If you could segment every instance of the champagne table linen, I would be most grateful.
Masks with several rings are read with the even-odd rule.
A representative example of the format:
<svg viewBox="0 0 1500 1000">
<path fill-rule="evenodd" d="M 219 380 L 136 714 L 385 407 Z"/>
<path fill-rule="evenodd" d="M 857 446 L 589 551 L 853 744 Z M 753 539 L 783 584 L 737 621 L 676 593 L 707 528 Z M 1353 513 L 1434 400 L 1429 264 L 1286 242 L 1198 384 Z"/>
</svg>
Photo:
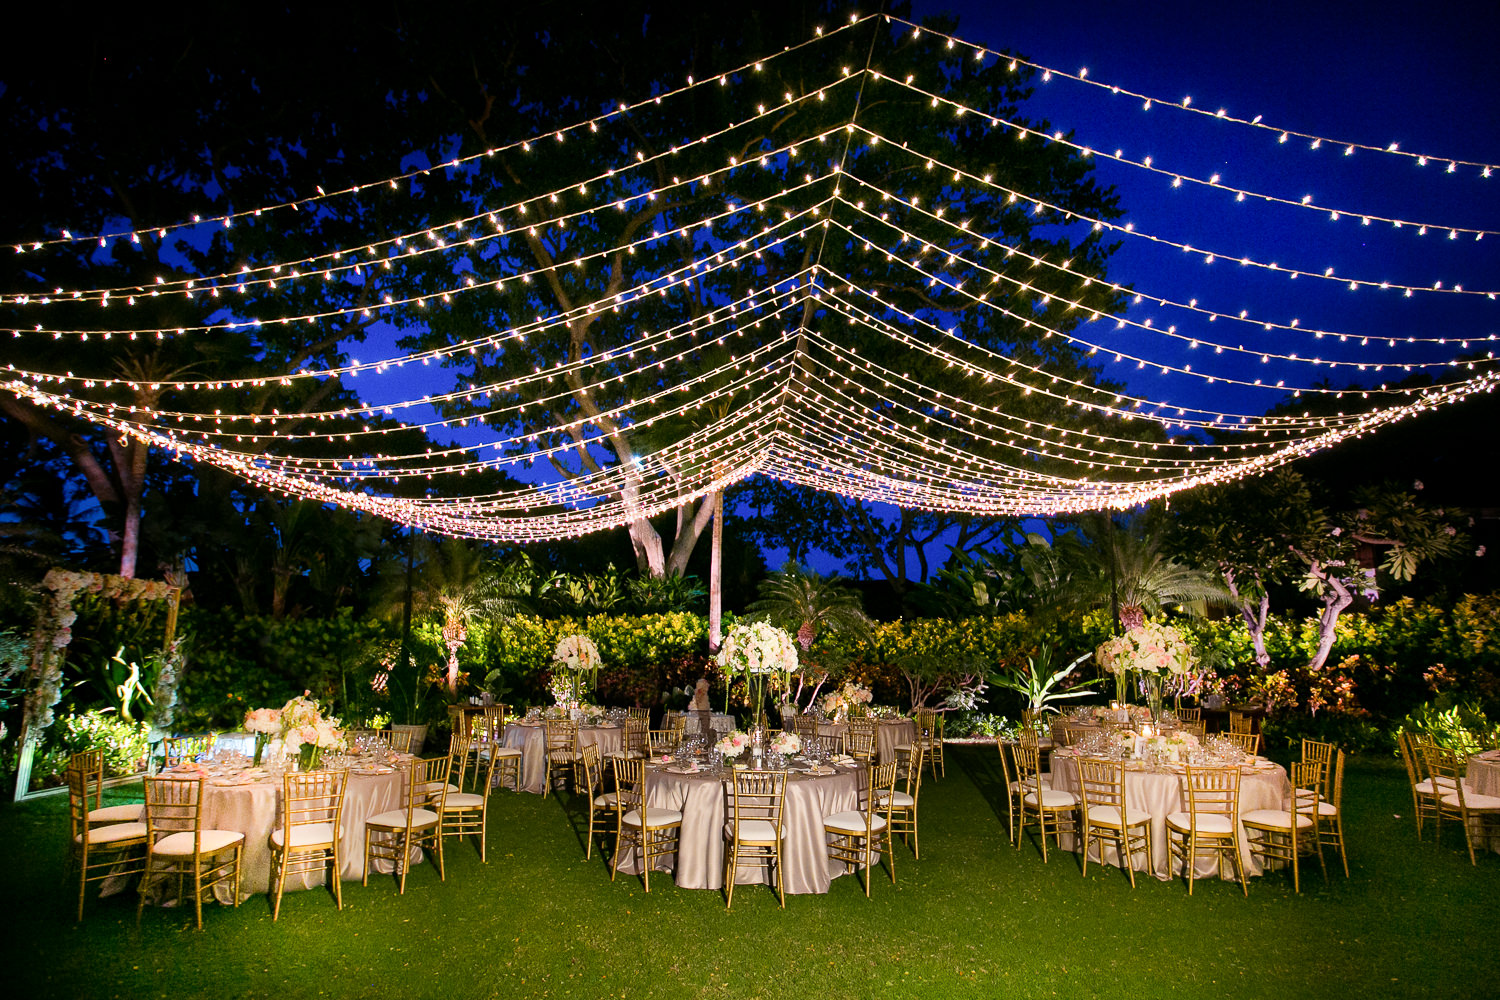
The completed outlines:
<svg viewBox="0 0 1500 1000">
<path fill-rule="evenodd" d="M 679 851 L 657 862 L 673 873 L 675 882 L 680 888 L 722 890 L 727 843 L 724 834 L 729 819 L 728 788 L 732 779 L 727 772 L 676 773 L 663 766 L 649 765 L 645 791 L 647 807 L 682 811 L 683 821 Z M 858 793 L 867 773 L 863 767 L 837 767 L 832 775 L 815 776 L 794 771 L 788 773 L 783 819 L 787 834 L 783 845 L 784 887 L 786 894 L 826 893 L 833 878 L 845 872 L 844 864 L 829 859 L 823 823 L 825 816 L 858 808 Z M 760 868 L 742 868 L 737 871 L 736 884 L 772 884 L 773 875 Z M 621 859 L 620 872 L 639 875 L 638 854 Z"/>
<path fill-rule="evenodd" d="M 1476 793 L 1500 797 L 1500 749 L 1483 752 L 1469 758 L 1465 781 L 1465 788 Z M 1476 828 L 1476 844 L 1486 844 L 1491 851 L 1500 852 L 1500 833 L 1486 838 L 1478 827 L 1488 820 L 1484 817 L 1476 817 L 1470 820 Z"/>
<path fill-rule="evenodd" d="M 1125 794 L 1127 807 L 1146 811 L 1151 816 L 1152 872 L 1158 879 L 1169 880 L 1174 876 L 1167 840 L 1166 816 L 1187 809 L 1183 770 L 1172 765 L 1163 773 L 1154 772 L 1126 761 Z M 1291 792 L 1291 784 L 1283 767 L 1259 758 L 1256 765 L 1241 768 L 1239 808 L 1241 815 L 1255 810 L 1285 808 Z M 1080 795 L 1076 757 L 1070 750 L 1058 749 L 1051 754 L 1051 788 Z M 1240 852 L 1247 876 L 1261 874 L 1262 866 L 1250 853 L 1246 832 L 1241 825 L 1239 832 Z M 1196 861 L 1196 878 L 1210 878 L 1218 873 L 1217 857 L 1204 853 Z M 1106 847 L 1102 863 L 1123 867 L 1114 847 Z M 1064 849 L 1077 850 L 1077 843 L 1071 835 L 1063 834 L 1060 840 Z M 1090 860 L 1099 860 L 1097 842 L 1091 846 Z M 1224 873 L 1227 878 L 1235 878 L 1232 868 L 1226 861 Z"/>
<path fill-rule="evenodd" d="M 897 759 L 896 747 L 910 745 L 916 737 L 916 725 L 913 719 L 879 719 L 876 727 L 877 747 L 876 763 L 883 763 Z M 833 737 L 842 740 L 848 729 L 847 723 L 820 723 L 818 727 L 819 735 Z"/>
<path fill-rule="evenodd" d="M 507 725 L 504 740 L 504 746 L 522 749 L 522 789 L 535 794 L 542 794 L 546 771 L 545 729 L 541 723 L 533 724 L 517 722 Z M 623 749 L 625 730 L 613 725 L 581 726 L 578 731 L 579 746 L 594 744 L 599 747 L 601 760 Z"/>
</svg>

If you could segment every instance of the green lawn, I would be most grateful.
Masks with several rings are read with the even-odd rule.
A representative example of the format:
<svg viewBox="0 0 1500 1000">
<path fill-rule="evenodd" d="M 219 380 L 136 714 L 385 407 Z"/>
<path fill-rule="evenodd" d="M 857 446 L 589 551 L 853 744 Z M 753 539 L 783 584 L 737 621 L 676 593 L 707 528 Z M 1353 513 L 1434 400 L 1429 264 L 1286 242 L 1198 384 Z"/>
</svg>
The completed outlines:
<svg viewBox="0 0 1500 1000">
<path fill-rule="evenodd" d="M 1352 762 L 1344 793 L 1352 877 L 1307 875 L 1299 897 L 1282 874 L 1252 880 L 1248 900 L 1234 883 L 1199 883 L 1191 899 L 1182 884 L 1144 879 L 1133 892 L 1121 871 L 1093 866 L 1084 880 L 1073 855 L 1057 854 L 1044 866 L 1035 850 L 1006 845 L 998 809 L 998 763 L 993 747 L 950 748 L 947 777 L 922 789 L 923 861 L 898 846 L 898 886 L 878 872 L 869 901 L 852 878 L 837 879 L 829 895 L 789 897 L 783 913 L 768 888 L 741 888 L 730 914 L 718 893 L 677 889 L 663 876 L 646 897 L 635 878 L 610 883 L 603 861 L 583 862 L 580 840 L 559 798 L 499 792 L 492 802 L 490 863 L 482 866 L 471 848 L 452 849 L 446 884 L 429 864 L 414 869 L 402 898 L 389 878 L 345 885 L 342 914 L 324 891 L 288 894 L 276 926 L 261 896 L 233 910 L 209 906 L 202 934 L 192 930 L 190 913 L 149 908 L 137 930 L 133 895 L 90 903 L 83 924 L 74 924 L 62 876 L 66 803 L 56 797 L 0 807 L 0 831 L 13 862 L 0 877 L 0 896 L 9 914 L 3 957 L 13 996 L 44 997 L 582 997 L 1133 997 L 1315 997 L 1337 1000 L 1348 986 L 1367 996 L 1472 997 L 1500 993 L 1500 953 L 1492 946 L 1500 885 L 1500 855 L 1486 854 L 1473 869 L 1455 829 L 1447 829 L 1443 846 L 1415 840 L 1404 776 L 1394 759 Z"/>
</svg>

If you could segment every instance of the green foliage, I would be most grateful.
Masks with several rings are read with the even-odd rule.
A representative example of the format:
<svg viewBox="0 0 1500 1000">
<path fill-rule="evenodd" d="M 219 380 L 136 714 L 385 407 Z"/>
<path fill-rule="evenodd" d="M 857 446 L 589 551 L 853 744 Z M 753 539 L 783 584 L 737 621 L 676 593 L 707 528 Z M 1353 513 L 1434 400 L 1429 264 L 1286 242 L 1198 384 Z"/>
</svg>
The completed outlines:
<svg viewBox="0 0 1500 1000">
<path fill-rule="evenodd" d="M 72 755 L 89 750 L 103 750 L 106 777 L 137 773 L 149 750 L 149 727 L 144 722 L 132 722 L 106 710 L 91 710 L 81 714 L 61 716 L 48 730 L 34 752 L 30 786 L 31 791 L 62 784 L 62 776 Z M 14 772 L 15 760 L 6 758 L 7 771 Z"/>
<path fill-rule="evenodd" d="M 1033 712 L 1056 710 L 1054 702 L 1088 696 L 1096 693 L 1092 686 L 1103 679 L 1065 685 L 1064 682 L 1093 654 L 1085 653 L 1059 669 L 1053 670 L 1052 647 L 1043 642 L 1035 655 L 1026 657 L 1024 666 L 1009 666 L 990 675 L 990 683 L 1021 693 L 1027 700 L 1027 709 Z"/>
<path fill-rule="evenodd" d="M 194 636 L 194 646 L 181 680 L 177 727 L 185 731 L 238 727 L 247 708 L 276 707 L 305 690 L 346 722 L 358 722 L 388 699 L 373 692 L 371 682 L 394 652 L 395 638 L 384 622 L 356 618 L 351 609 L 343 608 L 329 618 L 279 621 L 227 611 L 190 610 L 184 617 Z"/>
<path fill-rule="evenodd" d="M 1494 744 L 1500 729 L 1490 721 L 1478 705 L 1471 703 L 1445 705 L 1445 698 L 1422 705 L 1408 715 L 1397 729 L 1397 733 L 1414 732 L 1428 734 L 1439 745 L 1460 754 L 1471 755 Z"/>
</svg>

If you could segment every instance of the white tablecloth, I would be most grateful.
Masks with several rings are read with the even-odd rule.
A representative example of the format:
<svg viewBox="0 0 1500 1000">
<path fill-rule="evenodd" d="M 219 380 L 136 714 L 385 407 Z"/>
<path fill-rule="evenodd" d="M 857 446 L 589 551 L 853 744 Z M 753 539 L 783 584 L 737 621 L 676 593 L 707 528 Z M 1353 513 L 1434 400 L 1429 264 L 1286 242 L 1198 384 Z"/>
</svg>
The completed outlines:
<svg viewBox="0 0 1500 1000">
<path fill-rule="evenodd" d="M 1186 796 L 1183 785 L 1184 776 L 1178 768 L 1161 773 L 1132 768 L 1127 761 L 1125 791 L 1127 808 L 1144 810 L 1151 815 L 1152 871 L 1159 879 L 1168 880 L 1174 876 L 1167 840 L 1166 817 L 1172 813 L 1186 810 Z M 1255 810 L 1285 808 L 1290 795 L 1291 785 L 1285 769 L 1268 761 L 1263 761 L 1260 767 L 1241 769 L 1239 808 L 1241 815 Z M 1075 760 L 1068 751 L 1058 749 L 1051 754 L 1051 787 L 1080 795 Z M 1260 875 L 1262 866 L 1251 856 L 1245 830 L 1240 827 L 1240 851 L 1247 875 Z M 1195 877 L 1213 877 L 1217 871 L 1217 859 L 1210 853 L 1198 857 Z M 1103 864 L 1121 865 L 1116 851 L 1109 846 Z M 1073 838 L 1065 833 L 1061 839 L 1064 849 L 1077 849 Z M 1223 871 L 1227 878 L 1235 878 L 1232 866 L 1226 861 Z M 1091 847 L 1090 860 L 1098 860 L 1097 843 Z"/>
<path fill-rule="evenodd" d="M 546 771 L 545 728 L 540 724 L 511 723 L 506 728 L 504 746 L 522 749 L 522 789 L 537 794 L 542 794 Z M 579 726 L 578 737 L 580 745 L 598 744 L 602 760 L 610 754 L 623 749 L 625 730 L 614 726 Z"/>
<path fill-rule="evenodd" d="M 723 835 L 729 814 L 727 791 L 731 780 L 727 774 L 679 774 L 655 765 L 648 767 L 646 783 L 647 807 L 678 810 L 684 815 L 679 851 L 657 862 L 674 873 L 674 881 L 681 888 L 722 889 L 727 844 Z M 826 893 L 833 878 L 845 871 L 843 863 L 829 860 L 823 817 L 858 807 L 859 786 L 867 772 L 861 767 L 839 767 L 834 775 L 820 776 L 791 773 L 787 780 L 783 819 L 787 834 L 783 847 L 784 887 L 787 894 Z M 768 883 L 768 872 L 758 868 L 740 868 L 735 884 Z M 638 875 L 638 857 L 626 857 L 618 870 Z"/>
<path fill-rule="evenodd" d="M 876 735 L 877 739 L 877 763 L 884 763 L 897 758 L 895 747 L 910 744 L 916 737 L 916 725 L 912 719 L 879 719 L 877 723 Z M 831 736 L 842 739 L 848 729 L 847 723 L 820 723 L 818 728 L 819 736 Z"/>
</svg>

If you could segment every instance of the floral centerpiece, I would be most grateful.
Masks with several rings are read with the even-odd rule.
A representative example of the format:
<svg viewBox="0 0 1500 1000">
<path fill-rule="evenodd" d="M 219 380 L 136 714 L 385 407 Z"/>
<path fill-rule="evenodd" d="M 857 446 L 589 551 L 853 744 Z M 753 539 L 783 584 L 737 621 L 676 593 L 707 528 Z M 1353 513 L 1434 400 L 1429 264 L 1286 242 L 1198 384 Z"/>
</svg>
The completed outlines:
<svg viewBox="0 0 1500 1000">
<path fill-rule="evenodd" d="M 273 737 L 281 735 L 282 729 L 281 713 L 279 709 L 258 708 L 247 711 L 242 724 L 244 731 L 254 734 L 255 744 L 253 763 L 258 767 L 261 763 L 265 747 Z"/>
<path fill-rule="evenodd" d="M 804 747 L 800 738 L 795 732 L 782 731 L 773 740 L 770 748 L 772 752 L 785 756 L 790 756 L 801 752 Z"/>
<path fill-rule="evenodd" d="M 1143 738 L 1137 743 L 1135 756 L 1142 757 L 1148 752 L 1154 751 L 1160 753 L 1164 759 L 1174 762 L 1181 762 L 1186 755 L 1200 746 L 1197 738 L 1191 733 L 1184 731 L 1177 731 L 1169 734 L 1158 734 Z"/>
<path fill-rule="evenodd" d="M 786 631 L 765 621 L 735 624 L 728 634 L 716 658 L 717 664 L 728 676 L 743 672 L 749 689 L 751 714 L 758 724 L 762 711 L 761 705 L 767 678 L 778 678 L 784 688 L 790 674 L 798 668 L 797 644 Z"/>
<path fill-rule="evenodd" d="M 742 754 L 750 745 L 750 737 L 743 731 L 736 729 L 726 734 L 715 743 L 714 750 L 726 758 L 735 758 Z"/>
<path fill-rule="evenodd" d="M 832 717 L 837 721 L 842 721 L 852 709 L 859 705 L 868 705 L 872 700 L 872 691 L 851 682 L 845 682 L 841 688 L 823 697 L 821 704 L 824 713 Z"/>
<path fill-rule="evenodd" d="M 1148 622 L 1131 628 L 1122 635 L 1112 638 L 1097 648 L 1096 655 L 1101 666 L 1116 679 L 1117 700 L 1123 703 L 1129 674 L 1133 672 L 1139 675 L 1142 688 L 1148 699 L 1153 715 L 1159 715 L 1163 680 L 1189 677 L 1198 661 L 1186 639 L 1176 627 L 1156 622 Z"/>
<path fill-rule="evenodd" d="M 573 634 L 564 637 L 557 643 L 552 660 L 556 664 L 550 690 L 558 705 L 569 710 L 577 709 L 581 706 L 584 692 L 592 689 L 595 675 L 602 665 L 602 659 L 594 642 L 587 635 Z"/>
<path fill-rule="evenodd" d="M 344 736 L 339 718 L 323 715 L 319 706 L 304 692 L 303 696 L 294 697 L 279 710 L 282 727 L 281 734 L 283 745 L 288 753 L 295 751 L 299 754 L 301 770 L 311 770 L 317 767 L 325 750 L 343 747 Z"/>
</svg>

